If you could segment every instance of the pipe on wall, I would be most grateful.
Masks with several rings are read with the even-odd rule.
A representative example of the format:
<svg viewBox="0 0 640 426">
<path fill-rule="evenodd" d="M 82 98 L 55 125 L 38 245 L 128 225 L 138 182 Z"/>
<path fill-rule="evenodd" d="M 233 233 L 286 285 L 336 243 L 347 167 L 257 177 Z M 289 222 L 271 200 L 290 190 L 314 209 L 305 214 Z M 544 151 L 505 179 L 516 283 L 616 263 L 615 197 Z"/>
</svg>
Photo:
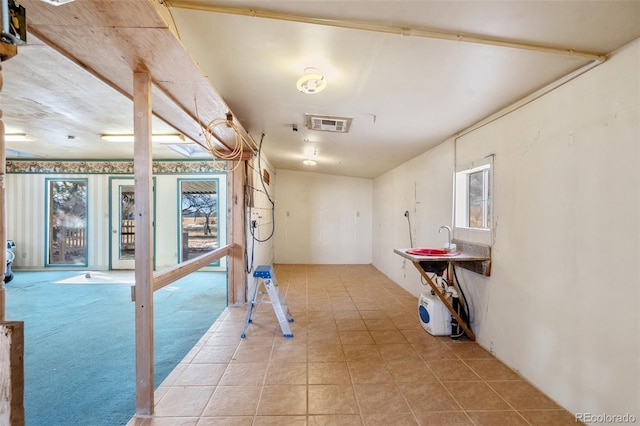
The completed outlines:
<svg viewBox="0 0 640 426">
<path fill-rule="evenodd" d="M 607 57 L 603 54 L 550 46 L 545 46 L 519 42 L 511 40 L 439 31 L 422 28 L 413 28 L 374 24 L 356 21 L 328 19 L 263 10 L 247 8 L 237 8 L 217 5 L 197 3 L 190 1 L 177 1 L 165 0 L 165 4 L 169 7 L 245 16 L 319 25 L 349 29 L 399 35 L 409 37 L 418 37 L 463 42 L 542 52 L 602 61 Z"/>
</svg>

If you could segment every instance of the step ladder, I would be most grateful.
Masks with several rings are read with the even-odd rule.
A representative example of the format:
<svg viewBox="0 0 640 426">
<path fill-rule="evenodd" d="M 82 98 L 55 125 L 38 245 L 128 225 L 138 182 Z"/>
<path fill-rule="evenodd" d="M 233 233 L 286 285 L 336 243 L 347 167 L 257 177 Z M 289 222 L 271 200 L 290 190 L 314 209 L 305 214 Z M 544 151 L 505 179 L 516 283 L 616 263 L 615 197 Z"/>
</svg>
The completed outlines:
<svg viewBox="0 0 640 426">
<path fill-rule="evenodd" d="M 253 286 L 249 289 L 249 294 L 247 310 L 244 327 L 241 335 L 242 339 L 246 337 L 246 331 L 250 323 L 252 323 L 255 306 L 259 304 L 267 303 L 271 304 L 277 318 L 284 337 L 294 337 L 289 326 L 289 322 L 293 322 L 294 320 L 290 313 L 283 296 L 280 291 L 273 269 L 272 265 L 260 265 L 255 270 L 253 274 L 254 280 Z M 263 282 L 266 291 L 262 292 L 258 290 Z M 264 297 L 265 293 L 269 298 L 268 302 Z M 258 295 L 262 295 L 259 300 Z"/>
</svg>

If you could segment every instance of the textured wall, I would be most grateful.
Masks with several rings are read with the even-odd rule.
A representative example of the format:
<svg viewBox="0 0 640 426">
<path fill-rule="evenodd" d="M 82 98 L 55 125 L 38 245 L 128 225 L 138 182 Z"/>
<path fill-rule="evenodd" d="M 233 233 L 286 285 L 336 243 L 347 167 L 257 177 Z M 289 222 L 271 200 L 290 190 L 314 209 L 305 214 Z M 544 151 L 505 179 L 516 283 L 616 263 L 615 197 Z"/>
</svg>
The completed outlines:
<svg viewBox="0 0 640 426">
<path fill-rule="evenodd" d="M 472 325 L 480 343 L 567 409 L 575 413 L 634 414 L 638 419 L 640 394 L 640 272 L 638 265 L 640 254 L 640 39 L 615 54 L 605 63 L 522 108 L 455 141 L 451 140 L 375 180 L 374 188 L 374 265 L 410 290 L 414 279 L 404 273 L 402 260 L 388 251 L 389 240 L 402 247 L 407 239 L 395 239 L 394 234 L 402 234 L 400 212 L 413 204 L 410 188 L 418 182 L 426 182 L 439 188 L 429 190 L 443 202 L 431 202 L 418 219 L 432 230 L 435 217 L 442 221 L 451 215 L 451 180 L 438 174 L 459 165 L 494 154 L 494 239 L 491 277 L 485 277 L 463 270 L 459 275 L 472 304 Z M 399 206 L 393 210 L 377 201 L 389 199 Z M 391 229 L 379 234 L 375 229 Z"/>
<path fill-rule="evenodd" d="M 307 264 L 371 264 L 372 180 L 283 170 L 277 170 L 276 213 L 275 262 L 280 263 Z"/>
</svg>

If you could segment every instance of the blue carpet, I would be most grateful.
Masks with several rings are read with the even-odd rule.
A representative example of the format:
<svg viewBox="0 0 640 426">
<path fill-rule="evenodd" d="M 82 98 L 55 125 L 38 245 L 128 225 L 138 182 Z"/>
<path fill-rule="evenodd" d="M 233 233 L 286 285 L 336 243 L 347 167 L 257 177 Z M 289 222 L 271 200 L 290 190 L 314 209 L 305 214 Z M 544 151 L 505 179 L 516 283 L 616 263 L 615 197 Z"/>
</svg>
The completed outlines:
<svg viewBox="0 0 640 426">
<path fill-rule="evenodd" d="M 14 280 L 6 286 L 6 320 L 24 321 L 25 333 L 25 414 L 27 426 L 103 426 L 125 425 L 135 412 L 135 341 L 134 304 L 131 300 L 131 286 L 124 284 L 55 284 L 55 282 L 81 274 L 76 271 L 30 272 L 16 271 Z M 225 272 L 196 272 L 154 293 L 155 387 L 159 385 L 215 321 L 227 305 L 226 276 Z"/>
</svg>

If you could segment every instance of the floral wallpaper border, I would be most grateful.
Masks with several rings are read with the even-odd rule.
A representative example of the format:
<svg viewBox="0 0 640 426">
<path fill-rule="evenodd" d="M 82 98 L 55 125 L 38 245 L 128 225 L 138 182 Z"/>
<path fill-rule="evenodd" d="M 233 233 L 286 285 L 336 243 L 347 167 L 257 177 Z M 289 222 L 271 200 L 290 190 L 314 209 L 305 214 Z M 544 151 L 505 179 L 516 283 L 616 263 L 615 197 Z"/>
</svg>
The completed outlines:
<svg viewBox="0 0 640 426">
<path fill-rule="evenodd" d="M 133 161 L 88 161 L 22 160 L 6 160 L 6 173 L 21 174 L 119 174 L 134 175 Z M 184 174 L 219 173 L 227 171 L 227 161 L 154 161 L 152 165 L 153 174 Z"/>
</svg>

